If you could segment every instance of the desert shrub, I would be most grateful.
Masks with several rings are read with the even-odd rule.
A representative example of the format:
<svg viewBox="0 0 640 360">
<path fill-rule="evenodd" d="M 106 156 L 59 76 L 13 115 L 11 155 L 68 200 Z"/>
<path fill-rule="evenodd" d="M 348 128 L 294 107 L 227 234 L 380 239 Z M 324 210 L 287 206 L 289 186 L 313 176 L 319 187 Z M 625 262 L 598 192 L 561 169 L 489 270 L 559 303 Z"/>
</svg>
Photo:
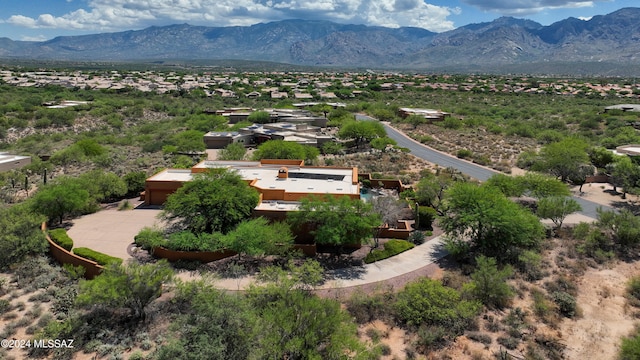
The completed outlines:
<svg viewBox="0 0 640 360">
<path fill-rule="evenodd" d="M 414 244 L 404 240 L 399 240 L 395 239 L 387 242 L 383 245 L 384 249 L 375 249 L 365 256 L 364 261 L 366 264 L 381 260 L 391 257 L 415 247 Z"/>
<path fill-rule="evenodd" d="M 560 314 L 568 318 L 572 318 L 576 316 L 577 308 L 577 303 L 575 298 L 570 294 L 566 292 L 562 291 L 556 291 L 551 294 L 551 297 L 555 303 L 558 307 Z"/>
<path fill-rule="evenodd" d="M 461 149 L 457 151 L 456 155 L 458 158 L 465 159 L 471 158 L 473 156 L 473 152 L 471 150 L 465 149 Z"/>
<path fill-rule="evenodd" d="M 516 349 L 520 341 L 519 339 L 511 337 L 503 337 L 498 337 L 497 341 L 499 344 L 510 350 L 512 350 Z"/>
<path fill-rule="evenodd" d="M 453 289 L 444 286 L 438 281 L 426 278 L 409 284 L 398 294 L 395 308 L 399 320 L 411 326 L 418 327 L 422 325 L 433 326 L 444 326 L 451 335 L 459 334 L 473 323 L 474 319 L 481 307 L 480 302 L 463 300 L 459 292 Z"/>
<path fill-rule="evenodd" d="M 134 237 L 134 241 L 136 245 L 144 249 L 149 251 L 153 249 L 153 247 L 163 245 L 166 243 L 163 232 L 158 229 L 149 227 L 145 227 Z"/>
<path fill-rule="evenodd" d="M 425 233 L 417 230 L 412 232 L 409 236 L 408 241 L 416 245 L 420 245 L 424 243 L 425 237 Z"/>
<path fill-rule="evenodd" d="M 539 280 L 543 278 L 545 274 L 542 267 L 542 256 L 538 252 L 531 250 L 524 250 L 518 257 L 518 267 L 521 273 L 526 280 L 530 281 Z"/>
<path fill-rule="evenodd" d="M 579 244 L 577 248 L 578 252 L 592 258 L 599 263 L 604 263 L 614 258 L 615 254 L 612 249 L 613 244 L 610 238 L 603 232 L 599 229 L 593 227 L 586 237 L 583 243 Z"/>
<path fill-rule="evenodd" d="M 486 306 L 496 308 L 502 308 L 506 306 L 514 295 L 514 291 L 506 281 L 514 273 L 510 266 L 506 266 L 498 270 L 496 259 L 482 256 L 476 258 L 477 268 L 471 276 L 472 280 L 469 284 L 464 287 L 464 290 L 480 301 Z"/>
<path fill-rule="evenodd" d="M 468 332 L 467 334 L 466 332 L 466 337 L 472 340 L 483 344 L 488 345 L 492 343 L 492 339 L 491 336 L 481 332 Z"/>
<path fill-rule="evenodd" d="M 574 239 L 582 240 L 586 239 L 591 230 L 591 224 L 590 224 L 586 222 L 581 222 L 578 224 L 573 228 L 572 235 Z"/>
<path fill-rule="evenodd" d="M 636 334 L 626 338 L 623 338 L 620 348 L 619 357 L 620 360 L 633 360 L 640 359 L 640 333 L 636 333 Z"/>
<path fill-rule="evenodd" d="M 67 234 L 65 229 L 60 228 L 58 229 L 53 229 L 48 232 L 50 237 L 52 241 L 59 245 L 63 248 L 70 252 L 73 247 L 73 241 Z"/>
<path fill-rule="evenodd" d="M 429 206 L 418 206 L 418 228 L 424 230 L 433 230 L 433 223 L 437 217 L 437 211 L 433 208 Z"/>
<path fill-rule="evenodd" d="M 213 251 L 221 249 L 222 247 L 219 234 L 201 234 L 197 235 L 189 231 L 180 231 L 182 232 L 177 232 L 170 235 L 168 240 L 164 246 L 169 249 L 177 251 Z"/>
<path fill-rule="evenodd" d="M 631 305 L 638 307 L 640 307 L 640 277 L 636 276 L 631 278 L 627 284 L 626 293 L 628 299 Z"/>
<path fill-rule="evenodd" d="M 578 290 L 575 279 L 562 275 L 558 275 L 553 281 L 549 281 L 544 284 L 545 288 L 549 293 L 558 292 L 565 292 L 573 296 L 577 295 Z"/>
<path fill-rule="evenodd" d="M 423 326 L 418 330 L 416 339 L 412 344 L 413 347 L 417 348 L 419 352 L 426 353 L 443 347 L 455 336 L 442 326 Z"/>
<path fill-rule="evenodd" d="M 378 319 L 384 319 L 393 315 L 393 309 L 392 305 L 395 301 L 395 294 L 391 288 L 388 289 L 374 292 L 373 294 L 357 291 L 347 300 L 346 305 L 347 310 L 355 319 L 360 324 L 366 323 Z"/>
<path fill-rule="evenodd" d="M 73 249 L 73 253 L 81 257 L 94 261 L 100 265 L 105 266 L 113 263 L 122 264 L 122 259 L 115 257 L 102 253 L 96 251 L 88 248 L 80 247 L 82 248 L 77 248 Z"/>
<path fill-rule="evenodd" d="M 3 314 L 11 310 L 11 302 L 5 299 L 0 299 L 0 314 Z"/>
</svg>

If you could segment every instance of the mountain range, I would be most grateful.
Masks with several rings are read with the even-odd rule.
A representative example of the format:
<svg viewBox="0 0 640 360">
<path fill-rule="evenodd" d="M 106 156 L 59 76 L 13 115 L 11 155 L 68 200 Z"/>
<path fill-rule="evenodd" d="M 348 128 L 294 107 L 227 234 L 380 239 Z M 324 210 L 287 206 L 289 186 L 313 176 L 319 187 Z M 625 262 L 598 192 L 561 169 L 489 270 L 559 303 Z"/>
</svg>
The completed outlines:
<svg viewBox="0 0 640 360">
<path fill-rule="evenodd" d="M 155 61 L 184 60 L 236 60 L 267 61 L 297 65 L 327 67 L 465 71 L 469 72 L 580 73 L 604 75 L 640 75 L 640 8 L 624 8 L 610 14 L 592 17 L 589 21 L 570 18 L 545 26 L 533 21 L 503 16 L 491 22 L 466 25 L 444 33 L 436 33 L 420 28 L 407 27 L 395 28 L 339 24 L 327 21 L 286 20 L 243 27 L 219 27 L 193 26 L 186 24 L 152 27 L 141 30 L 89 35 L 57 37 L 43 42 L 14 41 L 7 38 L 0 38 L 0 58 L 11 59 L 87 61 Z"/>
</svg>

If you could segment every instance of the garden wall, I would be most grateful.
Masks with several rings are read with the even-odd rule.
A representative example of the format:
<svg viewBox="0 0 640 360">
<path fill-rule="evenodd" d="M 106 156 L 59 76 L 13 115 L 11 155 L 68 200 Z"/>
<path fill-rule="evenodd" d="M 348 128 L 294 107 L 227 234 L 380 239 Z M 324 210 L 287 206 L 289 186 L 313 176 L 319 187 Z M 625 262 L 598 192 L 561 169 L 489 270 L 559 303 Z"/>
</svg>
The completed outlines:
<svg viewBox="0 0 640 360">
<path fill-rule="evenodd" d="M 378 236 L 382 238 L 388 238 L 403 239 L 405 240 L 409 238 L 409 236 L 413 230 L 411 225 L 408 220 L 398 220 L 397 227 L 395 228 L 391 228 L 387 226 L 385 227 L 380 227 L 379 230 Z"/>
<path fill-rule="evenodd" d="M 395 189 L 399 191 L 405 190 L 405 187 L 402 182 L 398 179 L 373 179 L 370 174 L 366 173 L 362 173 L 358 175 L 360 180 L 369 180 L 372 188 L 377 188 L 381 187 L 385 189 Z"/>
<path fill-rule="evenodd" d="M 46 223 L 42 223 L 41 228 L 48 242 L 51 255 L 61 264 L 70 264 L 74 266 L 82 266 L 85 270 L 84 276 L 88 279 L 92 279 L 103 271 L 103 267 L 95 262 L 76 255 L 69 251 L 61 247 L 52 240 L 47 233 L 47 228 Z"/>
</svg>

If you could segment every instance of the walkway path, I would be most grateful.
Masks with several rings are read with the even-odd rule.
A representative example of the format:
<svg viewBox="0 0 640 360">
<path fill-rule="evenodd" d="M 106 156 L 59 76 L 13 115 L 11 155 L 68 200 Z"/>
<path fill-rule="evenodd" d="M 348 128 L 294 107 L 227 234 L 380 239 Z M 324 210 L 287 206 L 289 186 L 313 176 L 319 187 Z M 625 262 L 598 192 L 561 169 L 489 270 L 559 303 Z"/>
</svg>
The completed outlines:
<svg viewBox="0 0 640 360">
<path fill-rule="evenodd" d="M 74 220 L 73 225 L 68 231 L 69 236 L 74 240 L 74 247 L 87 247 L 100 252 L 127 260 L 132 258 L 126 249 L 133 243 L 135 235 L 144 227 L 157 225 L 162 223 L 157 219 L 160 209 L 139 208 L 132 210 L 107 209 Z M 441 245 L 440 237 L 436 237 L 425 243 L 394 257 L 369 264 L 331 271 L 327 273 L 328 281 L 319 288 L 326 289 L 354 287 L 383 281 L 418 270 L 434 263 L 446 255 Z M 252 277 L 246 277 L 239 279 L 220 279 L 216 281 L 217 287 L 233 290 L 243 289 L 256 280 Z M 199 278 L 200 276 L 191 272 L 180 272 L 179 277 L 185 280 Z"/>
<path fill-rule="evenodd" d="M 356 287 L 373 283 L 378 283 L 419 270 L 434 263 L 448 254 L 443 250 L 441 237 L 436 237 L 412 249 L 390 258 L 378 261 L 374 263 L 350 267 L 337 270 L 329 271 L 325 274 L 328 279 L 319 289 L 331 289 Z M 256 280 L 249 276 L 237 279 L 228 278 L 216 280 L 216 287 L 232 290 L 241 290 L 246 288 Z M 189 279 L 193 279 L 195 275 L 188 273 L 184 273 L 179 276 L 184 280 Z"/>
</svg>

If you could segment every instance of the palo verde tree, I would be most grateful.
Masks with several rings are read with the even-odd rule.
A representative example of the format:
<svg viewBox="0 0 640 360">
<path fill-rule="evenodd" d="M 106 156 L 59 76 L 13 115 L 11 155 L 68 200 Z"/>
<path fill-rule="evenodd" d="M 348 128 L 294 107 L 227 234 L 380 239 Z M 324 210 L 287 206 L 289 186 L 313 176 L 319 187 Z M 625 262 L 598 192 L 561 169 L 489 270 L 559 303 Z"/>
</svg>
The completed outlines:
<svg viewBox="0 0 640 360">
<path fill-rule="evenodd" d="M 342 126 L 338 133 L 338 137 L 342 139 L 353 139 L 357 148 L 364 144 L 371 142 L 373 139 L 386 136 L 386 132 L 382 124 L 377 121 L 353 121 L 355 122 L 350 122 Z"/>
<path fill-rule="evenodd" d="M 218 232 L 227 233 L 242 221 L 250 217 L 252 211 L 258 203 L 259 197 L 257 191 L 244 182 L 240 176 L 225 169 L 212 169 L 205 173 L 196 175 L 191 181 L 187 182 L 173 194 L 167 198 L 162 216 L 166 220 L 175 221 L 177 226 L 188 230 L 194 233 L 209 233 Z"/>
<path fill-rule="evenodd" d="M 220 150 L 218 154 L 218 160 L 244 160 L 247 151 L 244 144 L 235 142 L 228 145 L 223 149 Z"/>
<path fill-rule="evenodd" d="M 19 262 L 29 255 L 44 253 L 48 247 L 44 235 L 40 229 L 40 224 L 45 220 L 44 216 L 34 213 L 29 207 L 24 204 L 20 204 L 10 207 L 0 207 L 0 240 L 0 269 L 4 269 L 10 265 Z"/>
<path fill-rule="evenodd" d="M 30 201 L 33 210 L 37 213 L 47 216 L 50 221 L 57 219 L 59 223 L 62 223 L 65 217 L 70 215 L 79 213 L 84 209 L 86 209 L 91 200 L 89 193 L 84 188 L 78 180 L 66 177 L 59 177 L 55 182 L 41 188 Z"/>
<path fill-rule="evenodd" d="M 98 276 L 91 280 L 81 281 L 77 301 L 79 305 L 87 306 L 94 305 L 102 306 L 110 310 L 125 308 L 131 310 L 131 316 L 135 319 L 144 319 L 146 315 L 145 310 L 148 304 L 161 295 L 162 291 L 162 285 L 171 282 L 173 278 L 173 271 L 166 261 L 162 261 L 155 264 L 146 264 L 142 265 L 134 262 L 126 265 L 113 264 L 109 266 Z"/>
<path fill-rule="evenodd" d="M 552 196 L 550 197 L 546 197 L 539 200 L 537 208 L 537 213 L 540 218 L 545 219 L 551 219 L 556 226 L 557 229 L 560 229 L 565 218 L 569 215 L 582 209 L 579 203 L 571 197 Z"/>
<path fill-rule="evenodd" d="M 540 161 L 533 166 L 533 169 L 551 174 L 559 178 L 562 182 L 566 182 L 569 178 L 578 171 L 581 165 L 590 163 L 589 156 L 587 152 L 588 144 L 581 139 L 573 138 L 566 138 L 561 141 L 544 146 L 539 152 Z"/>
<path fill-rule="evenodd" d="M 290 229 L 287 224 L 279 222 L 269 223 L 267 219 L 261 217 L 241 222 L 236 228 L 220 239 L 225 248 L 232 250 L 238 253 L 238 258 L 243 255 L 256 256 L 273 255 L 285 252 L 293 242 L 293 237 Z"/>
<path fill-rule="evenodd" d="M 339 246 L 357 244 L 368 238 L 372 237 L 374 229 L 380 225 L 380 215 L 373 210 L 373 206 L 358 199 L 351 199 L 344 196 L 340 197 L 328 196 L 320 198 L 312 196 L 301 200 L 299 211 L 288 214 L 288 221 L 295 227 L 308 226 L 312 228 L 311 233 L 318 244 Z"/>
<path fill-rule="evenodd" d="M 469 183 L 456 183 L 446 191 L 446 214 L 441 220 L 441 225 L 449 239 L 449 246 L 467 244 L 471 250 L 476 250 L 481 254 L 494 257 L 500 260 L 506 260 L 517 248 L 528 248 L 535 247 L 543 237 L 544 231 L 537 217 L 526 209 L 511 201 L 497 188 L 490 186 L 480 186 Z"/>
<path fill-rule="evenodd" d="M 281 140 L 270 140 L 258 146 L 257 150 L 253 153 L 253 160 L 270 159 L 290 159 L 310 161 L 314 161 L 319 154 L 319 150 L 314 147 Z"/>
</svg>

